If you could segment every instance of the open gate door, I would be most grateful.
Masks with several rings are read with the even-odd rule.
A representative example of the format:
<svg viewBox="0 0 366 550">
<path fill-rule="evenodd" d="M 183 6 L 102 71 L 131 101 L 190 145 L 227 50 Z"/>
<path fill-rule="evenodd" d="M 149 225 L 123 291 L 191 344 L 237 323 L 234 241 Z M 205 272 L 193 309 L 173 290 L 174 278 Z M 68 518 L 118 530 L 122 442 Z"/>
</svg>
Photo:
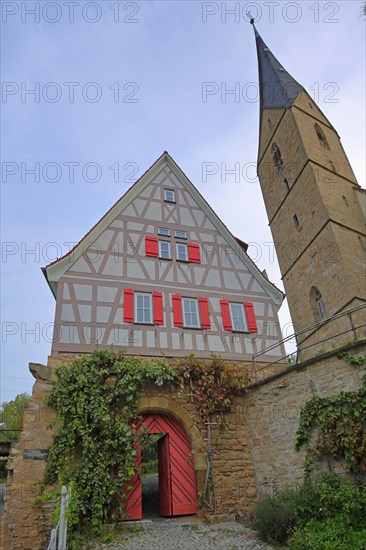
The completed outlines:
<svg viewBox="0 0 366 550">
<path fill-rule="evenodd" d="M 193 457 L 191 453 L 191 445 L 184 429 L 175 421 L 166 417 L 168 422 L 173 424 L 171 429 L 170 446 L 171 487 L 172 489 L 172 516 L 183 515 L 190 515 L 197 513 L 197 495 L 195 474 Z"/>
<path fill-rule="evenodd" d="M 171 480 L 171 475 L 169 441 L 169 435 L 167 434 L 158 441 L 158 463 L 159 485 L 159 515 L 164 516 L 172 516 L 172 503 Z"/>
<path fill-rule="evenodd" d="M 128 485 L 132 488 L 127 491 L 127 502 L 126 517 L 122 518 L 124 520 L 138 520 L 142 519 L 142 490 L 141 467 L 141 451 L 140 449 L 138 455 L 135 459 L 136 468 L 138 473 L 133 476 L 130 481 Z"/>
<path fill-rule="evenodd" d="M 197 513 L 197 493 L 193 457 L 191 451 L 191 446 L 187 434 L 177 421 L 170 417 L 158 414 L 149 414 L 144 416 L 142 422 L 150 434 L 166 434 L 158 442 L 159 501 L 159 515 L 166 516 L 190 515 Z M 142 483 L 140 475 L 135 475 L 130 482 L 132 489 L 128 491 L 127 513 L 128 519 L 135 520 L 142 519 Z M 136 459 L 139 473 L 141 466 L 141 452 Z M 142 426 L 138 423 L 137 431 Z"/>
</svg>

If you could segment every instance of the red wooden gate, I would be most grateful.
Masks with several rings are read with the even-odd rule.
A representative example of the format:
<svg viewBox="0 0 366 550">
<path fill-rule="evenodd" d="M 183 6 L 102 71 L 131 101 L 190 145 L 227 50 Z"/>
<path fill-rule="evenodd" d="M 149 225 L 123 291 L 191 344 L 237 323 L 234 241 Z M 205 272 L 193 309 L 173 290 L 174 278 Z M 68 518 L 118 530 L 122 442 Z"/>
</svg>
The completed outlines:
<svg viewBox="0 0 366 550">
<path fill-rule="evenodd" d="M 144 415 L 142 422 L 137 424 L 137 430 L 140 431 L 142 423 L 151 434 L 166 434 L 158 443 L 159 500 L 159 514 L 164 516 L 188 515 L 197 513 L 197 496 L 193 457 L 191 453 L 191 446 L 185 431 L 175 420 L 167 416 L 158 414 Z M 128 518 L 133 520 L 142 519 L 142 483 L 140 475 L 135 475 L 130 482 L 132 487 L 127 496 L 127 510 Z M 139 471 L 141 464 L 141 454 L 139 453 L 136 461 Z"/>
</svg>

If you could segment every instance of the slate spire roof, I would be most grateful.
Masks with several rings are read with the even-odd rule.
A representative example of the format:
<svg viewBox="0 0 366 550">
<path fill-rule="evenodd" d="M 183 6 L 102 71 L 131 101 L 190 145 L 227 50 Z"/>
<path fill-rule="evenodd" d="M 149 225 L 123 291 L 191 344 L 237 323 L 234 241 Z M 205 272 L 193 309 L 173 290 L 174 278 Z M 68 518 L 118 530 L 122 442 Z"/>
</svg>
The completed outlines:
<svg viewBox="0 0 366 550">
<path fill-rule="evenodd" d="M 288 108 L 292 106 L 300 92 L 305 89 L 286 71 L 267 46 L 256 29 L 253 20 L 251 20 L 254 30 L 257 48 L 260 94 L 261 110 L 266 109 Z"/>
</svg>

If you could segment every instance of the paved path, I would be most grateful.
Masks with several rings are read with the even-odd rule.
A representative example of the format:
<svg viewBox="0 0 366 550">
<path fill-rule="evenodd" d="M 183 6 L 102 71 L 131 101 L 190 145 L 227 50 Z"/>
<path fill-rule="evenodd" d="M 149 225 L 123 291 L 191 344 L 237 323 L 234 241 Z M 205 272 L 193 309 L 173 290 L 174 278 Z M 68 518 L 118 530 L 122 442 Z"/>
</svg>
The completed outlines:
<svg viewBox="0 0 366 550">
<path fill-rule="evenodd" d="M 167 520 L 163 521 L 150 521 L 136 522 L 141 528 L 140 532 L 120 535 L 113 543 L 85 547 L 97 550 L 220 550 L 273 550 L 270 546 L 258 541 L 253 531 L 238 523 L 230 522 L 211 525 L 181 520 Z"/>
</svg>

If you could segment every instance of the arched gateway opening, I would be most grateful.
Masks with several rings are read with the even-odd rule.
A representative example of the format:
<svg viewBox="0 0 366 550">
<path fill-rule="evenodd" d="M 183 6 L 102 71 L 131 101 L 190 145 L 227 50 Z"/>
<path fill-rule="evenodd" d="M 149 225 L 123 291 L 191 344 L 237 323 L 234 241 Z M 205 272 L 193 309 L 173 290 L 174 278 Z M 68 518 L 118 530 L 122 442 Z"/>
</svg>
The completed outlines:
<svg viewBox="0 0 366 550">
<path fill-rule="evenodd" d="M 137 423 L 137 428 L 139 432 L 144 425 L 149 434 L 159 434 L 163 435 L 158 441 L 158 459 L 159 501 L 158 512 L 160 516 L 166 517 L 195 514 L 197 510 L 197 494 L 195 472 L 191 444 L 183 427 L 173 418 L 162 414 L 153 413 L 144 414 L 142 420 Z M 142 519 L 143 512 L 142 491 L 142 483 L 141 474 L 136 474 L 131 481 L 132 488 L 127 495 L 127 519 L 136 520 Z M 136 461 L 138 468 L 141 473 L 141 453 L 140 451 Z"/>
</svg>

